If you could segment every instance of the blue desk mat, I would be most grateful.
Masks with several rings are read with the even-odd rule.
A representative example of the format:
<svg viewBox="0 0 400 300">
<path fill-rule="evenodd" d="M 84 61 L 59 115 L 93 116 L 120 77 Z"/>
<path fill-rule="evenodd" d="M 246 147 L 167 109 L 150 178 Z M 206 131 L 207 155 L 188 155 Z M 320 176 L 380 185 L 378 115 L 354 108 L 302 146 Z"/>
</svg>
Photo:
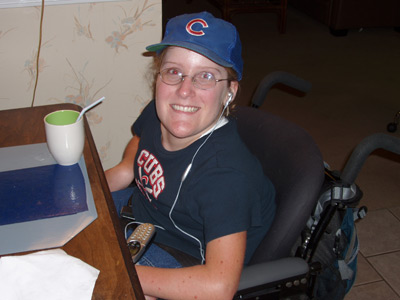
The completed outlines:
<svg viewBox="0 0 400 300">
<path fill-rule="evenodd" d="M 57 164 L 0 172 L 0 225 L 10 224 L 67 215 L 74 214 L 88 210 L 86 199 L 86 191 L 84 178 L 81 169 L 78 164 L 70 166 L 61 166 Z"/>
<path fill-rule="evenodd" d="M 93 222 L 97 218 L 97 214 L 84 157 L 82 156 L 78 164 L 68 167 L 63 167 L 57 164 L 48 149 L 46 143 L 0 148 L 0 255 L 60 247 L 63 246 Z"/>
</svg>

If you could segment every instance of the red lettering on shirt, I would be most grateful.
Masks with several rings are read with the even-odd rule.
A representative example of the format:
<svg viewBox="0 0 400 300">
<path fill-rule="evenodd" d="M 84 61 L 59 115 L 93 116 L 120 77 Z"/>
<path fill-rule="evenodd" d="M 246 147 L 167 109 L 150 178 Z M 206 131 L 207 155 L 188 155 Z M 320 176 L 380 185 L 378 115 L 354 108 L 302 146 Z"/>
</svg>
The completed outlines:
<svg viewBox="0 0 400 300">
<path fill-rule="evenodd" d="M 150 153 L 146 150 L 142 150 L 140 154 L 137 159 L 139 177 L 136 181 L 140 189 L 145 195 L 151 203 L 151 197 L 148 197 L 150 193 L 156 200 L 165 188 L 165 181 L 163 173 L 164 173 L 163 169 L 161 165 L 154 155 Z"/>
</svg>

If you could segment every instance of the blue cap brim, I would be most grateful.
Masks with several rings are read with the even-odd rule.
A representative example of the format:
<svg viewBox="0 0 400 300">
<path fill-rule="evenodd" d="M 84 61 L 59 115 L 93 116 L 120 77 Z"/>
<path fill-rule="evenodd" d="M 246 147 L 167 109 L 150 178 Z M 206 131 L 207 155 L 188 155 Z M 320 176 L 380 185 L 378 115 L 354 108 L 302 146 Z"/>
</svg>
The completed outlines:
<svg viewBox="0 0 400 300">
<path fill-rule="evenodd" d="M 165 49 L 165 48 L 169 46 L 173 46 L 182 47 L 193 51 L 203 55 L 218 64 L 225 67 L 232 67 L 235 65 L 232 63 L 227 61 L 220 58 L 217 54 L 210 50 L 198 45 L 192 43 L 184 42 L 178 42 L 174 43 L 162 43 L 151 45 L 145 48 L 149 51 L 154 52 L 159 52 Z"/>
</svg>

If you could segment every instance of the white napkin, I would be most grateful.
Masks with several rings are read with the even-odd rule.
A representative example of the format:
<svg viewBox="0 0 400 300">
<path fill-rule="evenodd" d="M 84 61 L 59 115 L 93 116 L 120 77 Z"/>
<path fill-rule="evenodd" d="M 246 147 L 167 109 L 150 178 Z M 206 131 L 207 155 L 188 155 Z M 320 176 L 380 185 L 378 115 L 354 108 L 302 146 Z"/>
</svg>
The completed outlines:
<svg viewBox="0 0 400 300">
<path fill-rule="evenodd" d="M 92 297 L 93 289 L 99 273 L 98 270 L 78 259 L 69 255 L 60 249 L 42 251 L 26 255 L 1 257 L 0 260 L 0 299 L 9 300 L 23 300 L 27 299 L 32 300 L 56 300 L 60 299 L 65 300 L 90 300 Z"/>
</svg>

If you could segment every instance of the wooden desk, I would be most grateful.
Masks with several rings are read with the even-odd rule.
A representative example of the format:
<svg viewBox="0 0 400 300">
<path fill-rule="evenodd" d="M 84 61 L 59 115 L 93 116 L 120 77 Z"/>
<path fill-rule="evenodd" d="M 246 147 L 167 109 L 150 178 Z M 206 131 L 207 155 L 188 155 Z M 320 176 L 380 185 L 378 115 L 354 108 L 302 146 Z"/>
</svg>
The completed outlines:
<svg viewBox="0 0 400 300">
<path fill-rule="evenodd" d="M 100 271 L 94 290 L 92 299 L 135 299 L 140 300 L 144 299 L 143 293 L 123 235 L 115 208 L 106 181 L 101 163 L 86 118 L 85 127 L 86 138 L 84 150 L 84 156 L 98 218 L 64 246 L 62 249 L 72 256 L 77 257 Z M 47 113 L 61 109 L 67 109 L 82 110 L 79 106 L 71 104 L 59 104 L 44 106 L 0 111 L 0 147 L 7 147 L 46 142 L 43 119 Z"/>
</svg>

